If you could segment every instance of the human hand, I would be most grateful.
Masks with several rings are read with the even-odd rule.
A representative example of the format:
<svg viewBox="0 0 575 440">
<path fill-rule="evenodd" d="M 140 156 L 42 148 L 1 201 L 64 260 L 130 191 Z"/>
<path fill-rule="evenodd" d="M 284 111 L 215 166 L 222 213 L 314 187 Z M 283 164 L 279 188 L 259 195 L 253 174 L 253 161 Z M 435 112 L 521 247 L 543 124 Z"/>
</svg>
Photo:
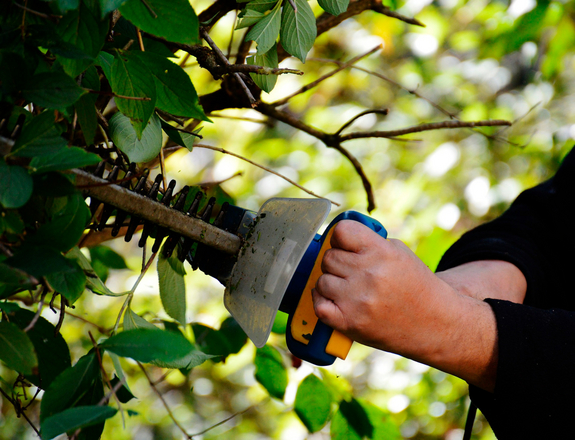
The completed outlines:
<svg viewBox="0 0 575 440">
<path fill-rule="evenodd" d="M 315 313 L 321 321 L 358 342 L 380 349 L 393 352 L 438 368 L 462 378 L 485 389 L 492 389 L 495 379 L 496 353 L 496 325 L 494 316 L 488 304 L 465 295 L 461 295 L 447 283 L 437 276 L 400 240 L 386 240 L 362 224 L 352 221 L 341 221 L 335 227 L 331 240 L 332 248 L 326 251 L 322 261 L 323 275 L 319 277 L 313 295 Z"/>
<path fill-rule="evenodd" d="M 436 310 L 446 301 L 446 295 L 441 294 L 450 287 L 436 277 L 412 251 L 399 240 L 386 240 L 358 222 L 342 221 L 337 224 L 331 239 L 332 248 L 325 253 L 322 263 L 323 274 L 318 280 L 314 294 L 314 305 L 316 314 L 322 321 L 359 342 L 378 348 L 403 354 L 403 346 L 410 335 L 420 338 L 418 322 L 436 319 Z"/>
</svg>

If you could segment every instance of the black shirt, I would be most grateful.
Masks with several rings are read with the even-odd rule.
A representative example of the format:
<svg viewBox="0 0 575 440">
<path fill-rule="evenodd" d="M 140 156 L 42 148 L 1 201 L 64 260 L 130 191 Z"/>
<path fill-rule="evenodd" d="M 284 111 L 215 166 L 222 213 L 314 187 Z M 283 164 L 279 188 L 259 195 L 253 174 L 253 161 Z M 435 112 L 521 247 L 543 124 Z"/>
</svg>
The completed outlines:
<svg viewBox="0 0 575 440">
<path fill-rule="evenodd" d="M 470 386 L 471 399 L 485 415 L 498 439 L 535 439 L 570 438 L 575 430 L 575 182 L 575 148 L 568 155 L 554 177 L 534 188 L 524 191 L 502 216 L 463 235 L 444 255 L 438 266 L 437 272 L 471 261 L 491 259 L 511 262 L 521 270 L 527 281 L 527 291 L 524 305 L 501 300 L 487 299 L 496 316 L 498 336 L 498 363 L 494 394 Z"/>
</svg>

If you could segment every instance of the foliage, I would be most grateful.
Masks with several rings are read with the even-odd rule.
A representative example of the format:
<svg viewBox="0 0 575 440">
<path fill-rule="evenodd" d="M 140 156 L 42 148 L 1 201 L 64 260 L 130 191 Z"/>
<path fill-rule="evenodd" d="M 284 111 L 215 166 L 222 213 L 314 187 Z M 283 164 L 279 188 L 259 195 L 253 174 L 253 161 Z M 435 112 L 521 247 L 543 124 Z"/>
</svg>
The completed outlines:
<svg viewBox="0 0 575 440">
<path fill-rule="evenodd" d="M 501 212 L 520 190 L 548 176 L 572 143 L 575 106 L 566 98 L 572 89 L 575 31 L 572 3 L 540 1 L 529 11 L 495 1 L 435 2 L 422 9 L 413 2 L 383 2 L 375 0 L 270 0 L 194 2 L 157 0 L 15 0 L 0 9 L 0 341 L 3 437 L 22 438 L 36 428 L 45 439 L 65 433 L 75 438 L 129 438 L 142 435 L 164 438 L 192 438 L 199 432 L 207 439 L 233 429 L 233 438 L 327 436 L 334 438 L 443 438 L 463 425 L 466 390 L 460 380 L 404 359 L 355 345 L 349 359 L 328 369 L 313 368 L 292 357 L 286 350 L 279 318 L 269 344 L 257 351 L 221 306 L 221 288 L 196 272 L 188 274 L 176 256 L 158 258 L 156 275 L 148 272 L 155 257 L 110 237 L 109 228 L 98 226 L 102 212 L 86 205 L 71 169 L 119 164 L 119 179 L 129 172 L 129 162 L 136 162 L 135 176 L 150 168 L 178 178 L 178 185 L 194 183 L 218 199 L 256 210 L 264 199 L 276 195 L 301 197 L 303 190 L 327 197 L 345 208 L 368 209 L 391 233 L 409 243 L 430 267 L 462 231 Z M 197 142 L 199 128 L 217 147 Z M 475 427 L 485 439 L 490 435 L 482 419 Z M 291 186 L 269 169 L 306 187 Z M 165 197 L 167 185 L 162 181 L 158 199 Z M 187 208 L 199 188 L 188 193 Z M 249 156 L 249 169 L 239 169 Z"/>
</svg>

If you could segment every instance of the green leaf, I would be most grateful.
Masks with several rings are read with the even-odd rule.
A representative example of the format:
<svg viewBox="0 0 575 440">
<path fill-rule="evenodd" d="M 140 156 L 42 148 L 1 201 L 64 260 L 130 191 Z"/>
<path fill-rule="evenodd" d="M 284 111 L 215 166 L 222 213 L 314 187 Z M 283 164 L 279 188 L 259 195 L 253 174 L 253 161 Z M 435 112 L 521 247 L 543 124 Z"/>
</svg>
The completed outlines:
<svg viewBox="0 0 575 440">
<path fill-rule="evenodd" d="M 32 176 L 34 183 L 34 196 L 59 197 L 71 196 L 76 190 L 74 184 L 69 180 L 70 175 L 65 175 L 58 172 L 49 172 L 41 174 L 35 174 Z"/>
<path fill-rule="evenodd" d="M 42 225 L 28 240 L 28 245 L 47 246 L 51 246 L 63 252 L 65 252 L 75 246 L 81 237 L 88 222 L 91 216 L 88 208 L 81 194 L 75 193 L 67 197 L 63 197 L 56 199 L 60 202 L 56 210 L 52 213 L 50 221 Z"/>
<path fill-rule="evenodd" d="M 97 59 L 95 64 L 101 67 L 105 75 L 109 82 L 111 82 L 112 76 L 112 68 L 114 61 L 114 56 L 109 53 L 101 51 L 98 55 Z"/>
<path fill-rule="evenodd" d="M 145 52 L 134 52 L 134 56 L 138 57 L 149 69 L 154 78 L 156 86 L 156 97 L 157 95 L 156 107 L 174 115 L 186 117 L 191 117 L 209 122 L 209 120 L 204 113 L 199 101 L 197 93 L 188 75 L 180 66 L 160 55 L 147 51 Z"/>
<path fill-rule="evenodd" d="M 69 76 L 61 72 L 42 72 L 34 75 L 22 91 L 24 98 L 38 106 L 53 109 L 63 109 L 73 104 L 86 92 Z"/>
<path fill-rule="evenodd" d="M 279 1 L 267 16 L 254 25 L 252 29 L 246 34 L 245 39 L 248 40 L 254 40 L 257 44 L 257 54 L 263 54 L 269 51 L 273 46 L 275 44 L 280 31 L 281 19 L 281 1 Z"/>
<path fill-rule="evenodd" d="M 270 395 L 279 399 L 283 399 L 288 382 L 287 371 L 280 354 L 276 349 L 268 345 L 257 349 L 254 363 L 256 368 L 255 373 L 255 377 L 258 382 L 263 385 Z"/>
<path fill-rule="evenodd" d="M 330 414 L 332 401 L 331 394 L 320 378 L 310 373 L 299 385 L 296 395 L 294 408 L 297 415 L 304 424 L 310 433 L 318 432 L 324 426 L 328 419 Z"/>
<path fill-rule="evenodd" d="M 86 59 L 68 58 L 64 56 L 57 56 L 57 58 L 67 74 L 74 78 L 91 65 L 103 46 L 108 32 L 109 22 L 100 20 L 100 17 L 93 12 L 89 7 L 82 3 L 79 9 L 65 14 L 58 24 L 58 33 L 62 39 L 87 55 Z"/>
<path fill-rule="evenodd" d="M 122 403 L 126 403 L 135 398 L 135 397 L 131 392 L 126 386 L 122 384 L 118 390 L 116 391 L 116 395 L 120 401 Z M 115 377 L 109 381 L 114 388 L 119 381 L 120 383 L 120 379 L 118 377 Z"/>
<path fill-rule="evenodd" d="M 59 252 L 55 249 L 47 246 L 26 246 L 21 248 L 11 257 L 5 260 L 4 263 L 21 270 L 37 278 L 40 278 L 49 274 L 68 269 L 68 264 L 66 258 Z"/>
<path fill-rule="evenodd" d="M 112 65 L 110 84 L 114 93 L 118 95 L 123 96 L 142 99 L 129 99 L 116 97 L 115 101 L 118 108 L 125 116 L 129 117 L 137 135 L 137 138 L 140 139 L 154 111 L 156 100 L 156 90 L 155 81 L 147 66 L 136 57 L 118 53 Z"/>
<path fill-rule="evenodd" d="M 73 10 L 78 8 L 80 3 L 80 0 L 56 0 L 55 2 L 60 12 L 65 13 L 66 11 Z"/>
<path fill-rule="evenodd" d="M 0 278 L 2 282 L 0 285 L 0 299 L 8 298 L 13 294 L 19 291 L 33 288 L 38 282 L 38 280 L 34 280 L 29 274 L 17 268 L 11 267 L 3 263 L 0 263 Z"/>
<path fill-rule="evenodd" d="M 64 296 L 68 300 L 71 305 L 75 303 L 77 299 L 81 296 L 84 291 L 86 284 L 86 275 L 78 263 L 74 259 L 66 258 L 70 269 L 66 271 L 60 271 L 46 276 L 47 281 L 54 290 Z"/>
<path fill-rule="evenodd" d="M 251 10 L 263 13 L 270 10 L 278 4 L 278 0 L 253 0 L 246 4 L 246 8 L 240 14 L 241 17 L 244 12 Z"/>
<path fill-rule="evenodd" d="M 286 313 L 278 310 L 272 327 L 272 332 L 274 333 L 281 334 L 285 334 L 286 332 L 287 324 L 289 315 Z"/>
<path fill-rule="evenodd" d="M 197 134 L 202 129 L 195 130 L 191 133 L 181 130 L 175 128 L 160 118 L 161 126 L 163 130 L 168 136 L 170 140 L 177 144 L 187 148 L 189 151 L 193 151 L 194 143 L 200 138 Z"/>
<path fill-rule="evenodd" d="M 196 342 L 202 351 L 219 358 L 220 361 L 224 360 L 233 351 L 232 347 L 225 334 L 212 328 L 199 323 L 193 323 L 192 326 Z"/>
<path fill-rule="evenodd" d="M 123 323 L 123 327 L 124 331 L 138 329 L 140 328 L 157 330 L 159 328 L 154 325 L 138 315 L 134 312 L 133 312 L 129 306 L 124 314 Z"/>
<path fill-rule="evenodd" d="M 38 360 L 32 343 L 26 333 L 19 328 L 14 324 L 3 320 L 0 324 L 0 359 L 10 368 L 20 373 L 27 374 L 32 374 L 38 364 Z"/>
<path fill-rule="evenodd" d="M 117 409 L 107 406 L 102 406 L 92 405 L 90 406 L 81 406 L 68 409 L 45 420 L 41 423 L 41 430 L 42 438 L 47 439 L 51 439 L 61 434 L 85 427 L 96 425 L 112 417 L 117 413 Z"/>
<path fill-rule="evenodd" d="M 280 41 L 283 47 L 287 52 L 301 60 L 304 64 L 308 52 L 312 47 L 315 41 L 317 34 L 317 30 L 315 17 L 311 8 L 306 0 L 294 0 L 297 8 L 297 14 L 292 6 L 286 5 L 283 9 L 281 19 Z M 258 45 L 258 53 L 260 52 Z"/>
<path fill-rule="evenodd" d="M 278 63 L 277 46 L 274 44 L 270 50 L 264 54 L 260 55 L 256 55 L 252 57 L 248 57 L 246 61 L 250 65 L 255 65 L 273 68 L 278 68 Z M 270 75 L 249 73 L 254 82 L 265 92 L 270 93 L 273 89 L 277 81 L 277 75 Z"/>
<path fill-rule="evenodd" d="M 167 258 L 161 252 L 157 263 L 157 267 L 159 282 L 160 297 L 165 311 L 170 316 L 182 324 L 186 325 L 186 294 L 184 278 L 185 272 L 184 265 L 178 258 L 176 252 Z"/>
<path fill-rule="evenodd" d="M 55 122 L 55 112 L 48 110 L 36 116 L 28 119 L 24 127 L 13 148 L 12 155 L 22 157 L 30 157 L 51 155 L 63 148 L 67 145 L 66 140 L 61 137 L 61 129 Z"/>
<path fill-rule="evenodd" d="M 97 154 L 90 153 L 79 147 L 70 147 L 68 148 L 63 148 L 49 156 L 37 157 L 33 158 L 29 165 L 33 173 L 44 173 L 52 171 L 61 171 L 75 168 L 79 168 L 99 163 L 101 159 Z"/>
<path fill-rule="evenodd" d="M 330 428 L 331 438 L 334 440 L 361 440 L 365 438 L 375 439 L 400 440 L 402 437 L 396 425 L 392 422 L 387 414 L 375 406 L 365 401 L 353 399 L 352 401 L 347 401 L 343 400 L 340 404 L 339 410 L 335 413 L 332 419 Z"/>
<path fill-rule="evenodd" d="M 128 0 L 99 0 L 101 11 L 101 16 L 103 17 L 109 13 L 122 6 Z"/>
<path fill-rule="evenodd" d="M 40 316 L 32 328 L 26 333 L 33 345 L 38 359 L 38 371 L 31 375 L 26 376 L 27 380 L 44 389 L 47 389 L 55 378 L 65 370 L 71 366 L 70 353 L 66 342 L 60 333 L 56 334 L 55 327 L 45 319 Z M 9 313 L 10 322 L 14 323 L 21 329 L 26 328 L 35 317 L 35 313 L 25 309 L 19 309 Z"/>
<path fill-rule="evenodd" d="M 130 0 L 119 8 L 122 15 L 143 31 L 159 37 L 162 37 L 169 41 L 184 44 L 200 44 L 199 31 L 199 21 L 197 16 L 190 3 L 186 0 L 146 0 L 145 3 L 140 0 Z"/>
<path fill-rule="evenodd" d="M 90 388 L 95 381 L 100 378 L 100 369 L 96 354 L 92 351 L 79 359 L 75 365 L 66 369 L 54 379 L 43 395 L 41 403 L 40 420 L 42 422 L 50 417 L 76 405 L 82 397 Z"/>
<path fill-rule="evenodd" d="M 230 348 L 228 354 L 235 354 L 239 352 L 246 343 L 248 339 L 247 335 L 245 333 L 237 322 L 233 317 L 227 317 L 222 323 L 220 327 L 219 331 L 224 337 L 228 344 Z"/>
<path fill-rule="evenodd" d="M 349 5 L 349 0 L 318 0 L 318 3 L 322 9 L 331 14 L 336 16 L 346 11 Z"/>
<path fill-rule="evenodd" d="M 87 275 L 86 282 L 86 287 L 96 294 L 115 297 L 127 295 L 129 292 L 114 293 L 106 286 L 95 272 L 89 261 L 77 247 L 73 247 L 67 254 L 67 256 L 75 258 L 78 263 L 86 274 Z"/>
<path fill-rule="evenodd" d="M 33 189 L 33 181 L 31 177 L 24 168 L 16 165 L 9 165 L 0 159 L 0 204 L 5 208 L 11 209 L 22 207 L 31 197 Z"/>
<path fill-rule="evenodd" d="M 138 139 L 137 133 L 127 117 L 120 113 L 116 113 L 109 121 L 109 129 L 110 135 L 115 145 L 122 151 L 127 154 L 131 162 L 146 162 L 155 158 L 160 152 L 162 145 L 162 136 L 161 125 L 158 117 L 154 113 L 147 126 L 141 135 L 141 139 Z"/>
<path fill-rule="evenodd" d="M 238 15 L 239 20 L 237 25 L 235 29 L 238 30 L 244 28 L 250 27 L 258 22 L 266 16 L 266 14 L 252 9 L 246 9 Z"/>
<path fill-rule="evenodd" d="M 155 329 L 140 328 L 138 329 L 124 331 L 113 336 L 102 343 L 101 347 L 122 357 L 129 357 L 139 361 L 147 363 L 151 361 L 172 362 L 183 359 L 193 351 L 193 346 L 187 339 L 177 333 Z"/>
<path fill-rule="evenodd" d="M 101 245 L 90 248 L 90 256 L 93 261 L 97 260 L 102 262 L 107 267 L 113 269 L 126 269 L 128 268 L 124 259 L 122 256 L 109 247 Z"/>
<path fill-rule="evenodd" d="M 331 428 L 332 438 L 339 440 L 350 439 L 356 439 L 360 440 L 364 438 L 373 438 L 374 428 L 365 409 L 355 398 L 350 401 L 341 400 L 338 411 L 335 413 L 331 423 Z"/>
<path fill-rule="evenodd" d="M 96 107 L 97 95 L 89 93 L 80 98 L 75 105 L 78 121 L 82 130 L 83 135 L 87 145 L 93 144 L 98 125 Z M 100 91 L 100 80 L 96 68 L 92 64 L 84 73 L 82 77 L 82 86 L 93 90 Z"/>
</svg>

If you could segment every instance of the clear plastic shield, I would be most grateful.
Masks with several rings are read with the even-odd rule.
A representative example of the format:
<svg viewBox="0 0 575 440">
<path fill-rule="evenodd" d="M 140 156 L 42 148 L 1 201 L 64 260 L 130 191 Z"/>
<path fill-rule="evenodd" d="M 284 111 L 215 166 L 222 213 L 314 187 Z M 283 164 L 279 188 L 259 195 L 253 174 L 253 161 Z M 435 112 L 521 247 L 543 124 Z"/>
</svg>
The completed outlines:
<svg viewBox="0 0 575 440">
<path fill-rule="evenodd" d="M 257 347 L 264 346 L 269 336 L 276 314 L 288 285 L 301 259 L 316 233 L 325 220 L 331 208 L 330 202 L 325 199 L 307 199 L 273 198 L 264 203 L 260 210 L 254 227 L 241 250 L 229 282 L 225 290 L 224 305 Z"/>
</svg>

